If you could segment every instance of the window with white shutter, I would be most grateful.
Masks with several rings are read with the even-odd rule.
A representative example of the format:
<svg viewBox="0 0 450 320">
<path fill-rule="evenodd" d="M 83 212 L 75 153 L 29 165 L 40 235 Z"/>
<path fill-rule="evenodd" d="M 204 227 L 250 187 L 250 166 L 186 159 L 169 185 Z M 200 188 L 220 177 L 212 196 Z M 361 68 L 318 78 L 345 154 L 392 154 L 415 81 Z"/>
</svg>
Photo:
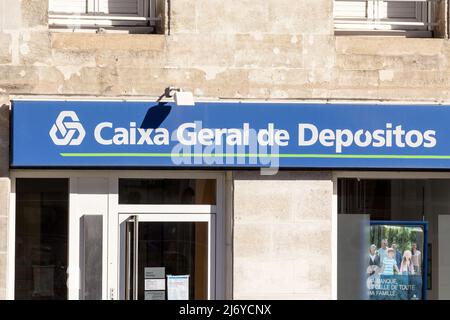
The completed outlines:
<svg viewBox="0 0 450 320">
<path fill-rule="evenodd" d="M 161 22 L 161 18 L 160 9 L 162 0 L 49 0 L 49 27 L 55 30 L 64 31 L 95 30 L 93 31 L 103 30 L 128 31 L 148 33 L 154 31 L 157 24 Z"/>
<path fill-rule="evenodd" d="M 334 25 L 336 34 L 367 34 L 400 35 L 424 37 L 430 37 L 432 34 L 432 29 L 433 25 L 431 16 L 434 0 L 334 0 Z"/>
</svg>

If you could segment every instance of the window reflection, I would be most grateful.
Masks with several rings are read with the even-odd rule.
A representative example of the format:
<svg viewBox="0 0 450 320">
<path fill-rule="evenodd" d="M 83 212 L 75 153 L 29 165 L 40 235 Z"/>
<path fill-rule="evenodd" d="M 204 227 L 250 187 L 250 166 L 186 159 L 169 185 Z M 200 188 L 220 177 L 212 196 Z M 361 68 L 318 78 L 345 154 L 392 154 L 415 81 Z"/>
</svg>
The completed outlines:
<svg viewBox="0 0 450 320">
<path fill-rule="evenodd" d="M 67 299 L 66 274 L 68 254 L 67 248 L 68 232 L 68 179 L 16 179 L 16 239 L 15 268 L 15 299 Z"/>
<path fill-rule="evenodd" d="M 446 276 L 449 272 L 450 250 L 450 179 L 366 179 L 344 178 L 338 180 L 338 236 L 339 240 L 338 263 L 338 285 L 343 290 L 339 298 L 362 299 L 447 299 L 450 295 L 450 279 Z M 382 281 L 388 281 L 408 290 L 388 290 Z M 371 283 L 362 278 L 364 273 L 378 281 Z M 392 268 L 383 269 L 385 258 Z M 386 289 L 383 295 L 377 286 Z M 386 258 L 388 253 L 392 255 L 391 259 Z M 366 295 L 368 287 L 370 295 Z"/>
</svg>

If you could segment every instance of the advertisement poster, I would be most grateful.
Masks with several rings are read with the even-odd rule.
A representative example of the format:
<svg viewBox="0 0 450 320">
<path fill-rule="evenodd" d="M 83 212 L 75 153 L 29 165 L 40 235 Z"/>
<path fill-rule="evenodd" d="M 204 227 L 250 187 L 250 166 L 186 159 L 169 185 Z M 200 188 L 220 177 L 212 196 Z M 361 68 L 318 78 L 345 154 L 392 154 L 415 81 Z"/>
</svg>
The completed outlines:
<svg viewBox="0 0 450 320">
<path fill-rule="evenodd" d="M 426 272 L 426 222 L 378 222 L 371 222 L 370 231 L 370 242 L 368 246 L 367 265 L 367 288 L 369 292 L 369 298 L 372 300 L 420 300 L 425 299 L 426 287 L 425 278 Z"/>
</svg>

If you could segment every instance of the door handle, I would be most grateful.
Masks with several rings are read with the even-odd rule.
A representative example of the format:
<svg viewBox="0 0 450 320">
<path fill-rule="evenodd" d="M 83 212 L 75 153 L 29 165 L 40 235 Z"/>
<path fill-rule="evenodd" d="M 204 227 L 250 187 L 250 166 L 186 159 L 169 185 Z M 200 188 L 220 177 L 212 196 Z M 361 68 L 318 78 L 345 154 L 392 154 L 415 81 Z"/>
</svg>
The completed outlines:
<svg viewBox="0 0 450 320">
<path fill-rule="evenodd" d="M 137 300 L 138 298 L 138 257 L 138 225 L 138 220 L 137 216 L 131 216 L 126 223 L 126 290 L 125 288 L 126 295 L 126 299 L 133 300 Z"/>
<path fill-rule="evenodd" d="M 139 230 L 139 223 L 137 214 L 134 218 L 135 223 L 134 242 L 134 249 L 133 247 L 134 253 L 134 269 L 133 276 L 134 274 L 133 285 L 133 298 L 134 300 L 138 300 L 138 250 Z"/>
<path fill-rule="evenodd" d="M 66 286 L 70 291 L 70 282 L 75 276 L 75 279 L 78 279 L 78 287 L 80 284 L 80 279 L 79 274 L 80 276 L 80 271 L 78 267 L 69 267 L 71 266 L 67 267 L 66 272 L 67 277 L 66 278 Z"/>
<path fill-rule="evenodd" d="M 69 268 L 68 266 L 66 269 L 66 286 L 69 290 L 69 279 L 70 275 Z"/>
</svg>

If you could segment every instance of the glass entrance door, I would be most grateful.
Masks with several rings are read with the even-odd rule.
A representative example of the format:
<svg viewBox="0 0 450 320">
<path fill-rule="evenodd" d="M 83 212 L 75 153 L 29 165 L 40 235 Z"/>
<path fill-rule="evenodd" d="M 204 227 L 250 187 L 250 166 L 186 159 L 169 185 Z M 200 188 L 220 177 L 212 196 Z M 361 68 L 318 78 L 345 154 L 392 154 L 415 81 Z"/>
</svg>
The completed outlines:
<svg viewBox="0 0 450 320">
<path fill-rule="evenodd" d="M 212 286 L 211 280 L 212 260 L 212 214 L 138 214 L 128 216 L 121 224 L 122 237 L 121 241 L 123 284 L 124 298 L 132 300 L 204 300 L 211 298 Z"/>
</svg>

